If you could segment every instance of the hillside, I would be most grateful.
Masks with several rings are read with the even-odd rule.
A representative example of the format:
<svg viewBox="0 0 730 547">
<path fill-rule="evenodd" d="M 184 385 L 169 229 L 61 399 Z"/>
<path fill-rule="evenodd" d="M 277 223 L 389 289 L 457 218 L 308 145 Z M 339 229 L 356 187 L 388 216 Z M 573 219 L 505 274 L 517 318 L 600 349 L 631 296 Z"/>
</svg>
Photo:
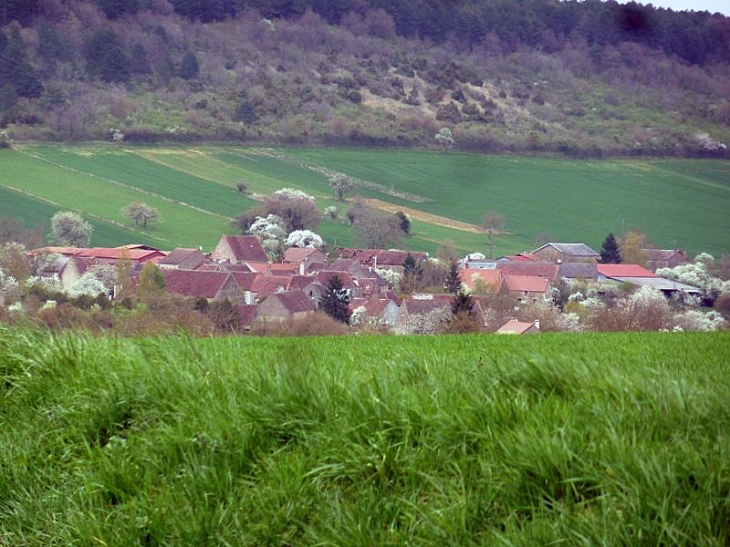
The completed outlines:
<svg viewBox="0 0 730 547">
<path fill-rule="evenodd" d="M 353 337 L 266 339 L 248 337 L 132 339 L 51 334 L 0 327 L 0 424 L 0 544 L 9 546 L 64 545 L 543 545 L 555 543 L 617 545 L 726 545 L 730 538 L 728 431 L 730 420 L 727 349 L 728 333 L 657 333 L 511 336 Z"/>
<path fill-rule="evenodd" d="M 44 225 L 41 234 L 49 233 L 49 219 L 57 210 L 76 210 L 95 225 L 91 244 L 114 246 L 132 242 L 145 243 L 168 250 L 178 246 L 212 249 L 222 233 L 234 233 L 231 220 L 265 196 L 283 188 L 297 188 L 313 196 L 320 211 L 333 206 L 337 212 L 335 220 L 325 215 L 317 228 L 329 247 L 358 245 L 358 233 L 348 222 L 347 215 L 357 196 L 385 212 L 405 211 L 411 219 L 410 234 L 401 241 L 405 248 L 433 253 L 448 241 L 459 253 L 486 252 L 487 236 L 478 228 L 486 211 L 497 210 L 507 218 L 506 230 L 495 238 L 495 254 L 506 254 L 535 249 L 538 236 L 559 241 L 583 241 L 597 250 L 608 233 L 639 228 L 660 248 L 682 248 L 692 255 L 705 251 L 719 257 L 730 250 L 726 235 L 730 230 L 727 206 L 730 189 L 730 163 L 710 160 L 564 160 L 431 151 L 273 148 L 221 146 L 154 147 L 99 144 L 95 145 L 17 145 L 15 150 L 0 150 L 0 217 L 22 218 L 27 226 Z M 159 210 L 161 220 L 144 229 L 120 214 L 121 207 L 140 200 Z M 336 201 L 326 173 L 346 173 L 357 180 L 356 189 L 344 202 Z M 246 181 L 247 195 L 236 192 L 238 181 Z"/>
<path fill-rule="evenodd" d="M 255 144 L 438 147 L 434 136 L 441 127 L 451 129 L 456 149 L 495 152 L 548 152 L 573 156 L 638 155 L 706 156 L 727 157 L 730 138 L 730 19 L 719 14 L 674 12 L 612 2 L 558 2 L 554 0 L 524 0 L 513 10 L 501 0 L 478 2 L 455 0 L 447 11 L 437 2 L 320 2 L 224 1 L 208 3 L 158 0 L 119 2 L 107 0 L 12 0 L 0 9 L 0 121 L 6 138 L 14 142 L 33 140 L 69 141 L 122 139 L 131 143 L 221 141 Z"/>
</svg>

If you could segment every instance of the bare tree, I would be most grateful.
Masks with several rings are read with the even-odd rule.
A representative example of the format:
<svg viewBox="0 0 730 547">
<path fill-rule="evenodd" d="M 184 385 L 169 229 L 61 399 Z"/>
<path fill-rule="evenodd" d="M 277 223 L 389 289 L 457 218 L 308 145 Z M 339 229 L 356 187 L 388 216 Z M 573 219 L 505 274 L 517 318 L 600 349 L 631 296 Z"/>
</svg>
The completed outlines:
<svg viewBox="0 0 730 547">
<path fill-rule="evenodd" d="M 364 247 L 376 249 L 385 249 L 400 246 L 403 233 L 400 228 L 400 219 L 394 215 L 376 210 L 369 207 L 364 207 L 354 219 L 353 226 L 357 234 L 357 238 Z"/>
<path fill-rule="evenodd" d="M 487 231 L 489 239 L 490 254 L 488 258 L 493 259 L 493 239 L 494 233 L 500 230 L 506 226 L 506 218 L 501 213 L 494 211 L 489 211 L 483 216 L 482 227 Z"/>
</svg>

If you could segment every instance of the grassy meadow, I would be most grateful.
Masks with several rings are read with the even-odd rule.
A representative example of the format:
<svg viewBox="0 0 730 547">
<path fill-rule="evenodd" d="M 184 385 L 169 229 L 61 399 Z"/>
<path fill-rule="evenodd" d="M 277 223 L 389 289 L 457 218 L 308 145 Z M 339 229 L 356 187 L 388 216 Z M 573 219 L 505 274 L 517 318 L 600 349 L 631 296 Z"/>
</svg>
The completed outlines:
<svg viewBox="0 0 730 547">
<path fill-rule="evenodd" d="M 165 248 L 200 245 L 210 250 L 223 232 L 231 233 L 230 220 L 263 196 L 284 187 L 297 187 L 315 196 L 321 209 L 334 204 L 340 212 L 340 221 L 322 220 L 319 231 L 332 246 L 355 245 L 356 241 L 344 218 L 349 204 L 335 202 L 326 174 L 334 170 L 360 178 L 359 196 L 406 210 L 413 217 L 412 234 L 403 242 L 408 249 L 433 252 L 447 240 L 461 252 L 486 251 L 486 235 L 453 228 L 451 220 L 478 225 L 487 210 L 500 211 L 507 219 L 507 233 L 495 237 L 495 252 L 499 254 L 533 249 L 537 234 L 549 233 L 557 241 L 583 241 L 597 249 L 607 234 L 633 228 L 643 230 L 659 247 L 680 247 L 693 254 L 704 251 L 719 255 L 729 251 L 730 162 L 703 160 L 572 160 L 393 150 L 293 149 L 280 150 L 233 147 L 131 147 L 97 144 L 93 145 L 22 145 L 12 151 L 0 151 L 0 214 L 23 217 L 29 225 L 45 221 L 57 210 L 70 209 L 84 213 L 96 227 L 92 245 L 144 242 Z M 159 210 L 162 219 L 144 231 L 120 216 L 119 210 L 133 201 L 145 201 Z M 238 195 L 235 184 L 244 179 L 250 195 Z"/>
<path fill-rule="evenodd" d="M 531 545 L 727 545 L 730 540 L 730 338 L 728 333 L 664 333 L 544 335 L 529 338 L 486 336 L 295 338 L 143 339 L 93 338 L 78 334 L 55 335 L 0 327 L 0 544 L 12 546 L 61 545 Z"/>
</svg>

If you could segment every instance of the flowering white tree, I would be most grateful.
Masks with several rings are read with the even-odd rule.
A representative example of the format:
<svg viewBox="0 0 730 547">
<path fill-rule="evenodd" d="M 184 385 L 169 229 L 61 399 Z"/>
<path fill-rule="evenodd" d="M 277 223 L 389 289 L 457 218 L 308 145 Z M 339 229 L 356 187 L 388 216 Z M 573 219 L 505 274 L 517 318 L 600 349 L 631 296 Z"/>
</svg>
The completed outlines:
<svg viewBox="0 0 730 547">
<path fill-rule="evenodd" d="M 83 275 L 78 281 L 71 286 L 67 292 L 70 297 L 75 298 L 84 295 L 95 297 L 101 294 L 106 294 L 107 290 L 103 283 L 98 279 L 91 275 L 87 276 Z"/>
<path fill-rule="evenodd" d="M 282 218 L 274 214 L 270 214 L 265 217 L 256 217 L 256 220 L 251 224 L 248 234 L 258 236 L 270 259 L 275 260 L 279 259 L 283 253 L 284 247 L 284 241 L 287 235 L 284 222 Z"/>
<path fill-rule="evenodd" d="M 687 330 L 710 331 L 719 330 L 728 326 L 721 314 L 715 311 L 704 312 L 699 310 L 688 310 L 675 316 L 675 330 Z"/>
<path fill-rule="evenodd" d="M 655 270 L 658 276 L 673 280 L 696 287 L 700 290 L 702 299 L 706 302 L 711 303 L 723 293 L 730 293 L 730 282 L 721 280 L 713 275 L 710 271 L 714 265 L 714 258 L 707 253 L 700 253 L 695 259 L 693 263 L 679 265 L 673 268 L 662 268 Z"/>
<path fill-rule="evenodd" d="M 315 201 L 314 197 L 301 190 L 292 188 L 282 188 L 282 189 L 275 191 L 274 194 L 277 198 L 289 200 L 296 200 L 301 199 L 309 201 L 313 203 Z"/>
<path fill-rule="evenodd" d="M 0 291 L 2 291 L 5 297 L 6 304 L 17 301 L 20 297 L 20 293 L 18 281 L 12 276 L 7 274 L 0 268 Z"/>
<path fill-rule="evenodd" d="M 321 249 L 325 246 L 321 236 L 309 230 L 295 230 L 288 235 L 286 241 L 286 247 L 314 248 Z"/>
<path fill-rule="evenodd" d="M 453 317 L 450 307 L 446 306 L 445 307 L 437 308 L 425 313 L 416 313 L 408 316 L 401 327 L 400 332 L 403 334 L 435 334 L 442 331 L 448 323 Z"/>
<path fill-rule="evenodd" d="M 453 146 L 455 142 L 451 130 L 445 127 L 439 129 L 439 130 L 434 137 L 436 141 L 439 145 L 443 151 L 444 151 Z"/>
</svg>

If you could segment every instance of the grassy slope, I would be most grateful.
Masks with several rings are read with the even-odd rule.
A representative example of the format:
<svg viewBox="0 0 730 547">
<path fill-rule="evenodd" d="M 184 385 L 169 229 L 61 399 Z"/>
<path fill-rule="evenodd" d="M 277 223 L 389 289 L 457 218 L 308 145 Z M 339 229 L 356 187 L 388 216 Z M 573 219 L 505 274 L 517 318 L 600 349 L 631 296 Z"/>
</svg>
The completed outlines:
<svg viewBox="0 0 730 547">
<path fill-rule="evenodd" d="M 660 247 L 681 247 L 693 254 L 704 250 L 717 255 L 730 251 L 726 235 L 730 230 L 730 218 L 726 213 L 730 195 L 730 162 L 688 160 L 634 161 L 622 160 L 592 161 L 385 150 L 287 149 L 284 157 L 266 150 L 226 147 L 117 149 L 108 145 L 74 146 L 23 146 L 20 153 L 0 152 L 4 167 L 0 177 L 0 185 L 14 186 L 65 208 L 87 211 L 99 222 L 134 228 L 119 215 L 119 208 L 133 201 L 146 201 L 160 210 L 163 220 L 145 232 L 139 229 L 131 240 L 153 238 L 163 247 L 202 245 L 210 249 L 222 233 L 231 230 L 227 220 L 255 203 L 235 193 L 236 181 L 245 180 L 251 193 L 264 195 L 286 186 L 300 188 L 316 196 L 321 208 L 335 204 L 343 216 L 349 205 L 335 202 L 321 167 L 348 173 L 372 183 L 360 188 L 360 195 L 478 225 L 485 211 L 496 210 L 507 216 L 509 235 L 495 238 L 495 253 L 517 252 L 532 248 L 536 234 L 549 231 L 556 240 L 583 241 L 597 249 L 608 232 L 620 233 L 623 228 L 640 228 Z M 461 251 L 485 250 L 485 236 L 415 220 L 407 248 L 432 252 L 447 239 Z M 349 227 L 324 220 L 320 230 L 332 245 L 354 244 Z M 388 194 L 390 188 L 410 195 L 405 198 Z"/>
<path fill-rule="evenodd" d="M 620 233 L 622 226 L 641 229 L 661 247 L 682 247 L 693 253 L 703 250 L 720 254 L 729 250 L 726 234 L 730 231 L 730 216 L 726 215 L 730 198 L 730 162 L 717 161 L 627 160 L 590 161 L 401 151 L 347 151 L 327 149 L 290 149 L 288 153 L 299 158 L 386 185 L 395 182 L 395 189 L 426 197 L 433 200 L 416 206 L 423 210 L 478 224 L 486 210 L 500 211 L 507 217 L 509 230 L 530 246 L 536 234 L 549 231 L 559 240 L 570 241 L 580 240 L 598 248 L 608 232 Z M 403 205 L 415 206 L 402 200 Z"/>
<path fill-rule="evenodd" d="M 3 388 L 0 410 L 0 544 L 6 545 L 262 544 L 335 545 L 417 544 L 462 545 L 491 544 L 542 545 L 558 540 L 574 544 L 726 544 L 730 537 L 730 478 L 728 334 L 546 335 L 528 338 L 490 336 L 257 339 L 252 338 L 131 340 L 60 337 L 0 329 L 0 372 Z"/>
</svg>

